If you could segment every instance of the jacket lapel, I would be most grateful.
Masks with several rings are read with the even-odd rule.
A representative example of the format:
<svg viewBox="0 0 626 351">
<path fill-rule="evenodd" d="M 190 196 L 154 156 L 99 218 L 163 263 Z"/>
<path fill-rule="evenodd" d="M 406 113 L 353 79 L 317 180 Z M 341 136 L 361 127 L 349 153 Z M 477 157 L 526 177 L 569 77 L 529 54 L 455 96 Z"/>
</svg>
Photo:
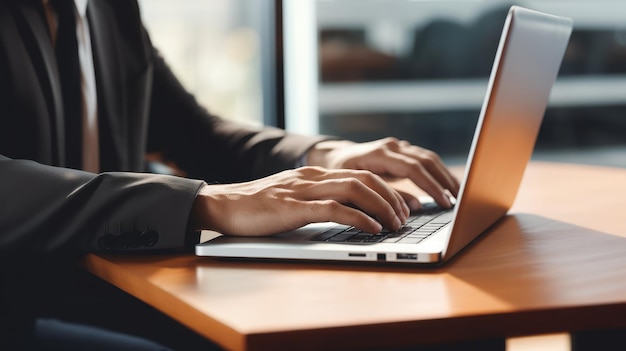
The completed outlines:
<svg viewBox="0 0 626 351">
<path fill-rule="evenodd" d="M 38 70 L 39 80 L 46 97 L 51 120 L 53 147 L 52 153 L 55 164 L 64 165 L 65 153 L 65 147 L 64 143 L 65 137 L 63 111 L 61 88 L 54 50 L 52 46 L 48 29 L 43 13 L 42 3 L 40 0 L 18 1 L 18 10 L 22 15 L 25 23 L 24 27 L 28 33 L 23 33 L 26 35 L 31 34 L 32 38 L 25 40 L 31 56 L 34 61 L 36 66 L 44 68 Z M 36 45 L 27 45 L 32 42 Z"/>
</svg>

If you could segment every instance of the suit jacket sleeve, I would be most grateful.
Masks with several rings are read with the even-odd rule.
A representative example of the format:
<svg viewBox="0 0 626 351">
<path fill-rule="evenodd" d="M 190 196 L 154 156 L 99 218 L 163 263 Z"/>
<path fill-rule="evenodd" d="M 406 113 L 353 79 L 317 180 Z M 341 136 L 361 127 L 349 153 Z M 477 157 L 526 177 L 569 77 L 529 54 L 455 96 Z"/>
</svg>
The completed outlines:
<svg viewBox="0 0 626 351">
<path fill-rule="evenodd" d="M 0 155 L 0 246 L 0 257 L 4 259 L 46 254 L 75 256 L 88 251 L 128 251 L 147 249 L 179 249 L 185 246 L 188 216 L 197 192 L 202 182 L 177 177 L 129 173 L 104 173 L 99 175 L 73 170 L 43 165 L 32 161 L 10 159 Z"/>
<path fill-rule="evenodd" d="M 281 129 L 268 127 L 256 128 L 241 125 L 214 116 L 198 104 L 194 97 L 183 88 L 158 52 L 154 49 L 154 73 L 150 113 L 150 127 L 148 135 L 148 150 L 162 152 L 167 158 L 172 160 L 193 178 L 205 179 L 210 182 L 229 182 L 251 180 L 272 174 L 287 169 L 294 168 L 298 159 L 315 143 L 330 138 L 325 136 L 307 136 L 290 134 Z"/>
</svg>

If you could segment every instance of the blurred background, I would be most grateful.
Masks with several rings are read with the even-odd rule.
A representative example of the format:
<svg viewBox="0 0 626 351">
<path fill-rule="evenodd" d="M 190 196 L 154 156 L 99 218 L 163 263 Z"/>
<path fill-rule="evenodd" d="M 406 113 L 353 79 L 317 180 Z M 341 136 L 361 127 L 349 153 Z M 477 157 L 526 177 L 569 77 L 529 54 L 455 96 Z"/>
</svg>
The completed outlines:
<svg viewBox="0 0 626 351">
<path fill-rule="evenodd" d="M 278 125 L 298 133 L 335 135 L 357 141 L 365 141 L 392 135 L 437 151 L 449 164 L 464 163 L 483 100 L 489 74 L 508 8 L 513 4 L 573 18 L 575 27 L 541 130 L 534 157 L 540 159 L 626 167 L 626 2 L 621 0 L 541 0 L 512 2 L 493 0 L 203 0 L 141 0 L 144 21 L 153 40 L 187 88 L 213 113 L 242 123 Z"/>
</svg>

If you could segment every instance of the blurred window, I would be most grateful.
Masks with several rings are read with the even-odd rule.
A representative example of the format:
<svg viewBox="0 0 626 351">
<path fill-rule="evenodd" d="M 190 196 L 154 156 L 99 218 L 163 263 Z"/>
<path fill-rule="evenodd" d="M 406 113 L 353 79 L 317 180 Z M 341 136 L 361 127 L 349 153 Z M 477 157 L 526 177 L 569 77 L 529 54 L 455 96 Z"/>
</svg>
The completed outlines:
<svg viewBox="0 0 626 351">
<path fill-rule="evenodd" d="M 213 113 L 228 119 L 255 125 L 263 124 L 263 114 L 260 35 L 261 23 L 264 19 L 258 6 L 266 1 L 250 0 L 177 0 L 139 0 L 144 22 L 154 44 L 163 55 L 174 72 L 188 90 L 193 92 L 199 102 Z"/>
<path fill-rule="evenodd" d="M 511 4 L 499 1 L 453 0 L 285 0 L 286 104 L 294 103 L 294 110 L 287 109 L 287 127 L 296 131 L 330 134 L 358 141 L 364 141 L 391 135 L 435 150 L 450 160 L 462 161 L 467 153 L 479 113 L 504 20 Z M 619 150 L 618 165 L 626 166 L 626 41 L 626 2 L 618 0 L 527 0 L 515 4 L 533 9 L 573 18 L 575 26 L 538 140 L 536 156 L 578 161 L 577 156 L 596 150 Z M 311 106 L 310 113 L 298 111 L 298 106 Z M 314 57 L 308 60 L 301 58 L 303 51 Z M 288 33 L 300 33 L 294 39 L 289 40 Z M 305 94 L 292 93 L 297 89 L 309 91 Z"/>
</svg>

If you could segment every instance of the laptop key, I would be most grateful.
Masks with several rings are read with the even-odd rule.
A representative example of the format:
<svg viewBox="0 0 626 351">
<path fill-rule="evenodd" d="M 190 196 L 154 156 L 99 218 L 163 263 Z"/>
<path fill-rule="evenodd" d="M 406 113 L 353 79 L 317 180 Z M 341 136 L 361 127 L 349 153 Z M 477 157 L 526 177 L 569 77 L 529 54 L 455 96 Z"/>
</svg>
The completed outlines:
<svg viewBox="0 0 626 351">
<path fill-rule="evenodd" d="M 412 233 L 408 235 L 407 236 L 407 237 L 418 238 L 423 238 L 427 237 L 431 235 L 431 233 Z"/>
<path fill-rule="evenodd" d="M 452 212 L 450 211 L 445 213 L 444 213 L 431 221 L 430 223 L 439 224 L 445 224 L 449 223 L 452 219 Z"/>
<path fill-rule="evenodd" d="M 407 244 L 416 244 L 422 241 L 425 238 L 416 238 L 406 237 L 399 240 L 398 243 Z"/>
<path fill-rule="evenodd" d="M 313 241 L 326 241 L 332 237 L 342 232 L 344 230 L 342 229 L 330 229 L 319 234 L 312 238 L 310 239 Z"/>
<path fill-rule="evenodd" d="M 362 241 L 366 242 L 373 243 L 382 241 L 385 237 L 382 235 L 371 235 L 367 237 Z"/>
<path fill-rule="evenodd" d="M 336 235 L 328 240 L 330 242 L 345 242 L 349 239 L 355 235 L 353 234 L 343 233 L 339 233 L 341 234 Z"/>
<path fill-rule="evenodd" d="M 356 236 L 353 236 L 344 241 L 347 242 L 362 242 L 364 238 Z"/>
</svg>

